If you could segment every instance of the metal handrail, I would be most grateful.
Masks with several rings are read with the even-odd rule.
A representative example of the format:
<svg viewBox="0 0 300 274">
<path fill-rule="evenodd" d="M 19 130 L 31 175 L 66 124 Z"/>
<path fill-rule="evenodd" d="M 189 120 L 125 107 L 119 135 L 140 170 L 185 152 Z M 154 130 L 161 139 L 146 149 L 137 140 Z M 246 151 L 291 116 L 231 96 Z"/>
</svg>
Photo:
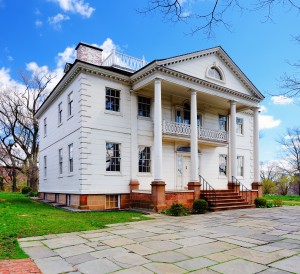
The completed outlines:
<svg viewBox="0 0 300 274">
<path fill-rule="evenodd" d="M 240 194 L 242 198 L 246 200 L 249 204 L 252 204 L 252 193 L 250 189 L 249 189 L 240 182 L 236 177 L 232 176 L 232 183 L 240 185 L 239 186 L 239 196 Z M 248 194 L 249 192 L 249 196 Z"/>
<path fill-rule="evenodd" d="M 199 177 L 201 185 L 202 190 L 204 197 L 208 197 L 212 198 L 209 202 L 211 205 L 216 206 L 216 195 L 217 197 L 216 191 L 200 174 Z"/>
</svg>

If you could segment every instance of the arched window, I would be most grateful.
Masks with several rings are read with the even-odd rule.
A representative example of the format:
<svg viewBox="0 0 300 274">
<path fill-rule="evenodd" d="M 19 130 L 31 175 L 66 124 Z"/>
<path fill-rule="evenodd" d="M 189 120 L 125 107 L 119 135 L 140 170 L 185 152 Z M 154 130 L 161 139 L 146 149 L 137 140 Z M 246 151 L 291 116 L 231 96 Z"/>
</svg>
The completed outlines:
<svg viewBox="0 0 300 274">
<path fill-rule="evenodd" d="M 222 74 L 221 74 L 220 70 L 215 67 L 211 67 L 208 71 L 208 76 L 210 76 L 211 77 L 219 80 L 223 80 Z"/>
</svg>

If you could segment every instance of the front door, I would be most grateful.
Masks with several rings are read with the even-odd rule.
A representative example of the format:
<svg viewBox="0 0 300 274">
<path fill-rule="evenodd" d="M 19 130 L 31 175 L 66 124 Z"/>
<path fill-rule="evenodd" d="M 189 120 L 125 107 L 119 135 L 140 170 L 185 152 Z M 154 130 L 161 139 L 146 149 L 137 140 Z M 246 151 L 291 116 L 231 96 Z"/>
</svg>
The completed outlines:
<svg viewBox="0 0 300 274">
<path fill-rule="evenodd" d="M 184 187 L 186 187 L 190 179 L 190 168 L 191 161 L 190 156 L 183 155 L 181 154 L 177 154 L 177 176 L 176 189 L 184 189 Z"/>
</svg>

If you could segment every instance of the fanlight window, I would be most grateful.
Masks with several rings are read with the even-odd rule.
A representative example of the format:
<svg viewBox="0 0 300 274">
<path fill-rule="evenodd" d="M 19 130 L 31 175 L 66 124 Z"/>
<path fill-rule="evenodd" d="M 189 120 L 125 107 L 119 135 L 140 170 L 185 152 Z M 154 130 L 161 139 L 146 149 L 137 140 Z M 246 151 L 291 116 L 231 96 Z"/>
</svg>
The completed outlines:
<svg viewBox="0 0 300 274">
<path fill-rule="evenodd" d="M 223 79 L 221 72 L 215 67 L 211 67 L 208 72 L 208 76 L 209 76 L 216 79 L 220 80 L 224 80 Z"/>
</svg>

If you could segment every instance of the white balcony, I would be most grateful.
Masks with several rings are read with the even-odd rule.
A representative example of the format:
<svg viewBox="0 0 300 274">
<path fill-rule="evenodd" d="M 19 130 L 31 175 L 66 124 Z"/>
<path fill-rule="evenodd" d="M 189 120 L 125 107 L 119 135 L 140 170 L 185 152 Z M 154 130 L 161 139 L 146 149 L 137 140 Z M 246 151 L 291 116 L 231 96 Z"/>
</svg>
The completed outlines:
<svg viewBox="0 0 300 274">
<path fill-rule="evenodd" d="M 191 134 L 191 128 L 189 124 L 186 124 L 169 121 L 163 120 L 162 128 L 162 132 L 165 134 L 172 135 L 176 135 L 185 137 L 189 137 Z M 228 135 L 226 131 L 211 129 L 200 127 L 198 127 L 198 138 L 201 140 L 206 140 L 211 142 L 226 143 L 228 142 Z"/>
<path fill-rule="evenodd" d="M 146 65 L 148 63 L 143 59 L 139 59 L 113 50 L 107 58 L 102 62 L 102 66 L 116 67 L 122 69 L 124 69 L 131 72 L 134 72 L 140 69 Z"/>
</svg>

